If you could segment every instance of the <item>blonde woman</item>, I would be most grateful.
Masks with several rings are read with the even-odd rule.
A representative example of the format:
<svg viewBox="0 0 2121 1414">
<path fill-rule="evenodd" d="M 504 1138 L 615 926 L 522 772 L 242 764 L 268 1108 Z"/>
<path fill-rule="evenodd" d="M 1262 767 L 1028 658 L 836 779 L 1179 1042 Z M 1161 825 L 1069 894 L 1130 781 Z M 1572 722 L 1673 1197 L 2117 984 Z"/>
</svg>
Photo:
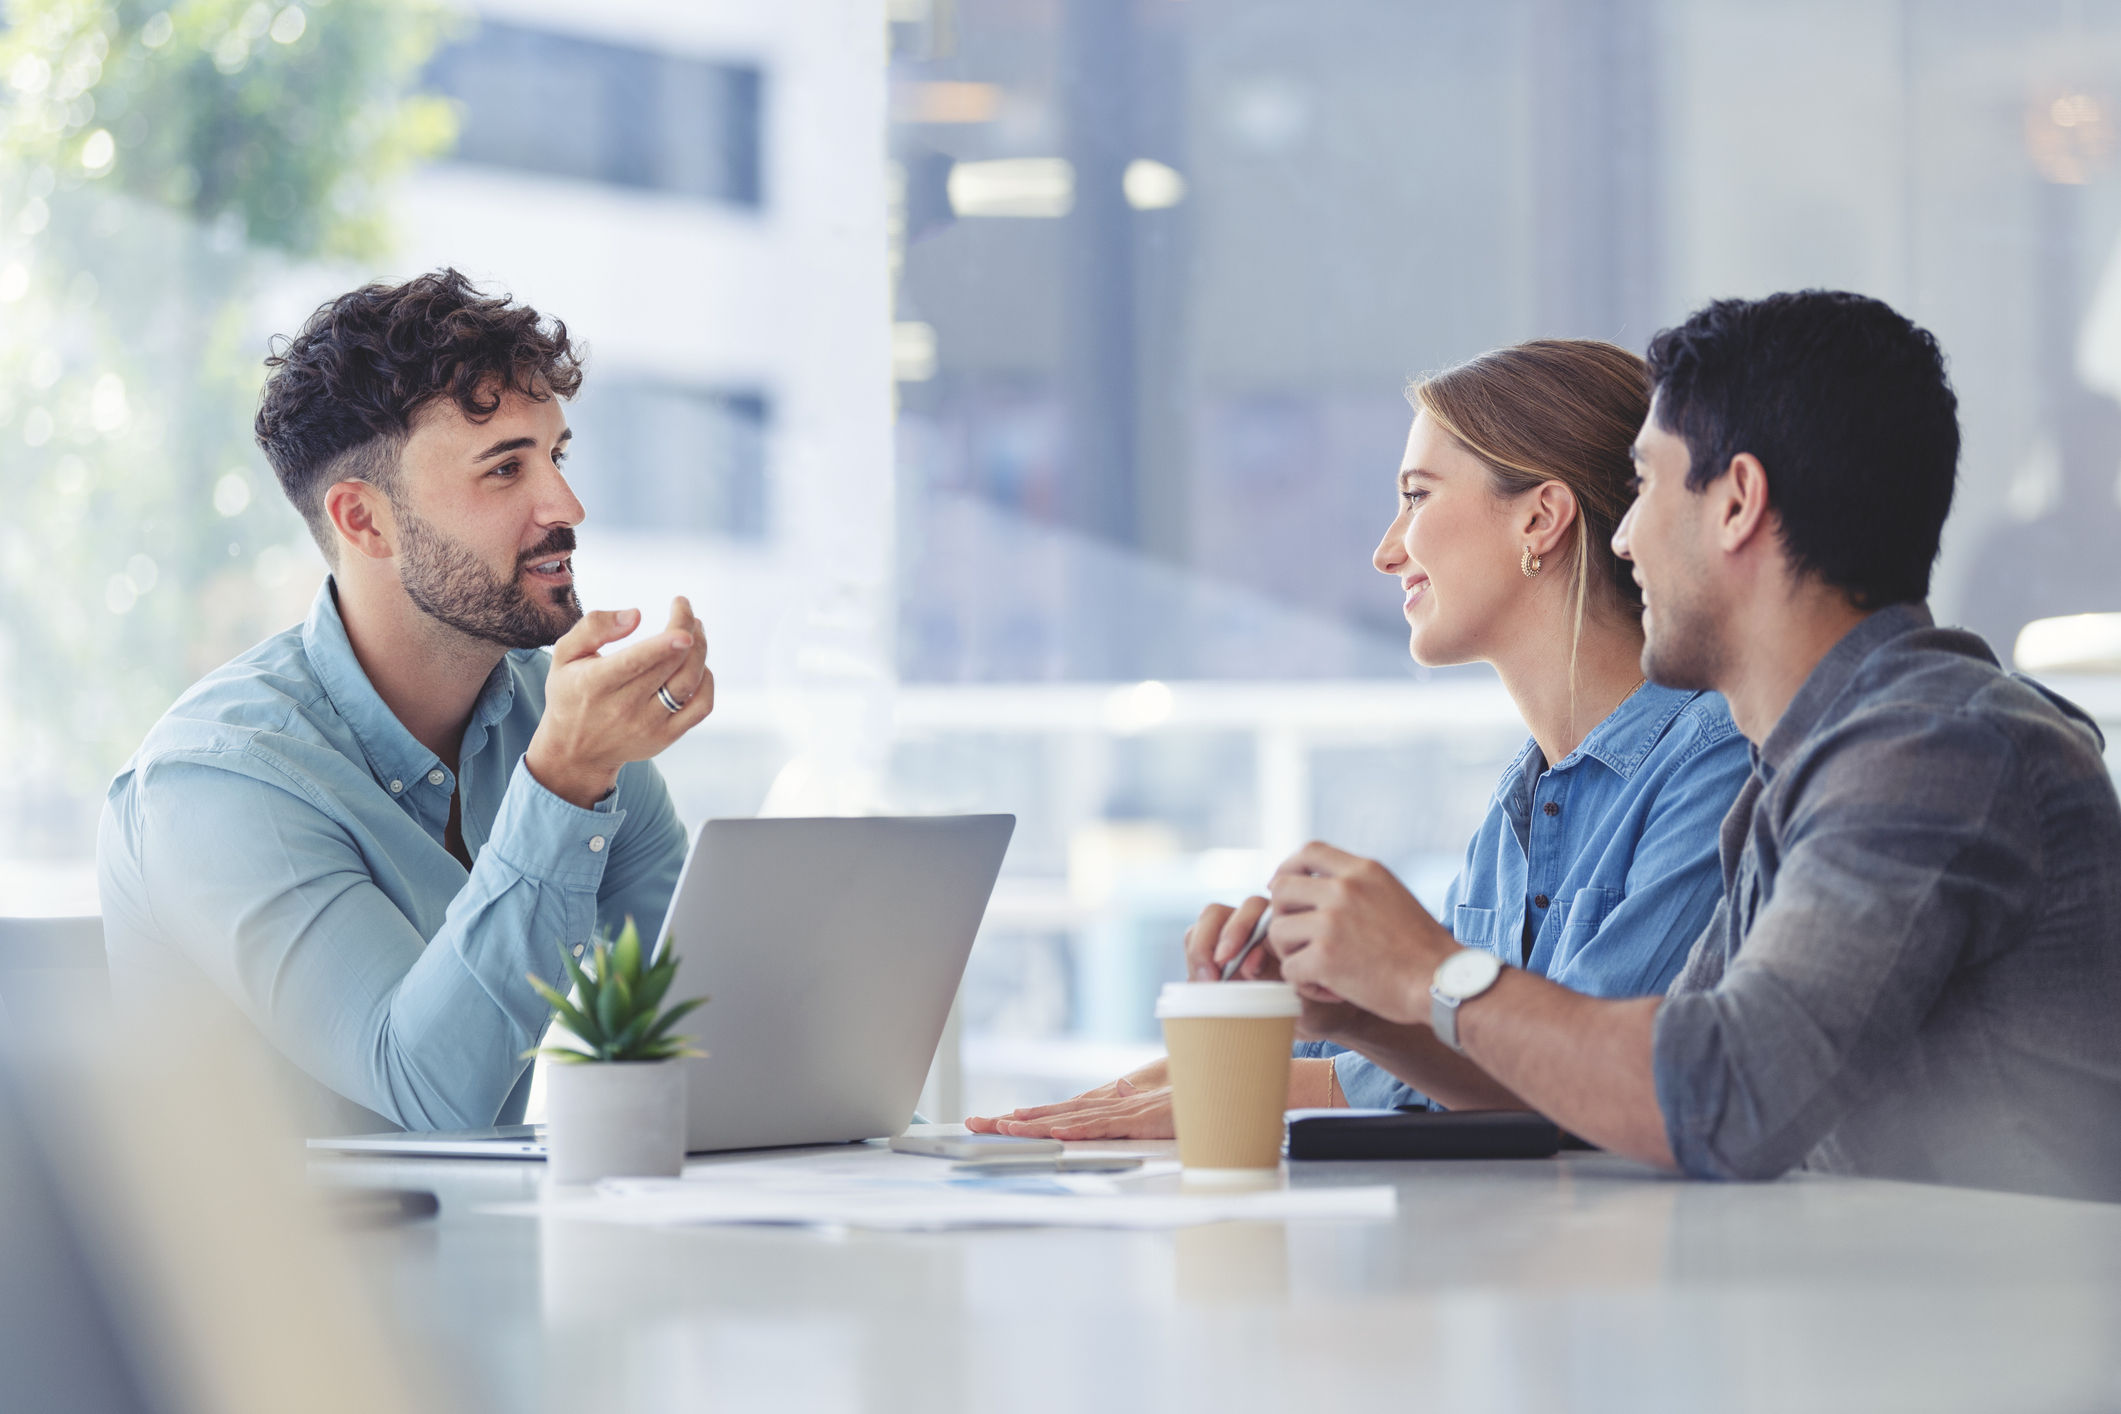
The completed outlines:
<svg viewBox="0 0 2121 1414">
<path fill-rule="evenodd" d="M 1417 410 L 1396 480 L 1397 512 L 1372 561 L 1402 587 L 1412 657 L 1424 664 L 1491 663 L 1531 734 L 1502 777 L 1440 912 L 1457 939 L 1594 996 L 1624 997 L 1664 991 L 1720 897 L 1717 827 L 1751 769 L 1748 747 L 1716 694 L 1668 689 L 1643 681 L 1640 591 L 1609 542 L 1634 493 L 1629 449 L 1648 412 L 1645 364 L 1614 344 L 1544 339 L 1490 353 L 1416 383 L 1408 393 Z M 1393 1026 L 1355 1008 L 1312 1005 L 1291 1074 L 1289 1106 L 1432 1104 L 1445 1108 L 1517 1107 L 1520 1100 L 1423 1026 Z M 1163 1060 L 1068 1101 L 966 1122 L 975 1131 L 1071 1139 L 1170 1137 L 1172 1121 Z M 1268 900 L 1209 906 L 1185 938 L 1189 975 L 1212 979 L 1243 944 Z M 1244 976 L 1273 975 L 1267 948 L 1246 959 Z"/>
</svg>

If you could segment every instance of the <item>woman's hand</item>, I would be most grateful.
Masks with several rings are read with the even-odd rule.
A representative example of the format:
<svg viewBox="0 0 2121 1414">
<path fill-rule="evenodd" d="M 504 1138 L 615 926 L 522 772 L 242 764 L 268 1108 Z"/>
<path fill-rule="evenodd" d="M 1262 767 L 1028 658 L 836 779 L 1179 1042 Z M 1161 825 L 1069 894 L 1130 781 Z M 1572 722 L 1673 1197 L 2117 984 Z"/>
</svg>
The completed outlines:
<svg viewBox="0 0 2121 1414">
<path fill-rule="evenodd" d="M 1129 1075 L 1054 1105 L 1023 1108 L 1001 1117 L 967 1117 L 965 1125 L 972 1132 L 1064 1140 L 1175 1139 L 1167 1060 L 1161 1059 Z M 1291 1061 L 1287 1108 L 1314 1108 L 1347 1104 L 1337 1090 L 1332 1059 L 1306 1057 Z"/>
<path fill-rule="evenodd" d="M 1242 951 L 1270 900 L 1254 895 L 1234 908 L 1220 904 L 1208 904 L 1185 935 L 1183 943 L 1188 978 L 1193 981 L 1220 981 L 1224 967 Z M 1281 974 L 1272 949 L 1263 944 L 1247 956 L 1234 980 L 1279 980 Z"/>
<path fill-rule="evenodd" d="M 1175 1138 L 1166 1060 L 1160 1059 L 1128 1075 L 1057 1104 L 1021 1108 L 1001 1117 L 968 1117 L 964 1122 L 970 1132 L 1065 1140 L 1116 1139 L 1168 1139 Z"/>
</svg>

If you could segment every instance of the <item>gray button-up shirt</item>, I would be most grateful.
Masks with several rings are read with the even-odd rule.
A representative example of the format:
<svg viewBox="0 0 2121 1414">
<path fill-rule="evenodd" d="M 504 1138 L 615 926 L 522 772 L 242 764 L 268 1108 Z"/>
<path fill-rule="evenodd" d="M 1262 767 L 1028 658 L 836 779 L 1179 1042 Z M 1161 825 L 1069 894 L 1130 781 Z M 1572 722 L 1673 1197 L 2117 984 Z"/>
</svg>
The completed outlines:
<svg viewBox="0 0 2121 1414">
<path fill-rule="evenodd" d="M 1701 1177 L 1769 1178 L 1792 1167 L 2121 1200 L 2121 806 L 2102 759 L 2100 733 L 2077 707 L 2001 670 L 1980 638 L 1934 627 L 1926 607 L 1901 604 L 1868 617 L 1821 660 L 1755 757 L 1755 769 L 1720 830 L 1724 899 L 1660 1009 L 1654 1039 L 1654 1077 L 1672 1151 L 1682 1169 Z"/>
</svg>

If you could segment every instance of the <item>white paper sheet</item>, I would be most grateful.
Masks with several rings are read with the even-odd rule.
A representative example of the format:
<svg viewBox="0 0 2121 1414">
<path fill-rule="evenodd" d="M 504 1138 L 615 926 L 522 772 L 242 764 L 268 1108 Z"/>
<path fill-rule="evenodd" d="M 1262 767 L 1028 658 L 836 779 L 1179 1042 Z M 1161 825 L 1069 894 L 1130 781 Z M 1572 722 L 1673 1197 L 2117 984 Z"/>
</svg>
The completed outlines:
<svg viewBox="0 0 2121 1414">
<path fill-rule="evenodd" d="M 1182 1188 L 1176 1162 L 1155 1162 L 1126 1175 L 1064 1174 L 969 1175 L 952 1172 L 942 1161 L 873 1152 L 856 1156 L 833 1155 L 697 1167 L 683 1178 L 607 1180 L 592 1193 L 552 1193 L 536 1205 L 511 1205 L 502 1211 L 641 1225 L 767 1224 L 892 1231 L 925 1231 L 1028 1226 L 1164 1229 L 1227 1221 L 1390 1220 L 1396 1212 L 1396 1193 L 1390 1186 L 1273 1188 L 1227 1191 Z"/>
</svg>

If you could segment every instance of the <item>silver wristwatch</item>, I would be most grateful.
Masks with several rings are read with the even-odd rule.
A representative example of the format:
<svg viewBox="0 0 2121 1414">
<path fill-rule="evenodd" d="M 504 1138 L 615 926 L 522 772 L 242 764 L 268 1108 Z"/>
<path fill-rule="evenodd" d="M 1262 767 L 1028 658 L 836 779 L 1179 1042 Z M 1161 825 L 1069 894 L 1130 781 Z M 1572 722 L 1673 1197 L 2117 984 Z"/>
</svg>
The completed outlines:
<svg viewBox="0 0 2121 1414">
<path fill-rule="evenodd" d="M 1480 995 L 1493 986 L 1503 972 L 1504 964 L 1496 954 L 1465 947 L 1443 962 L 1433 974 L 1430 991 L 1432 1028 L 1439 1039 L 1454 1051 L 1460 1050 L 1457 1031 L 1457 1011 L 1464 1002 Z"/>
</svg>

